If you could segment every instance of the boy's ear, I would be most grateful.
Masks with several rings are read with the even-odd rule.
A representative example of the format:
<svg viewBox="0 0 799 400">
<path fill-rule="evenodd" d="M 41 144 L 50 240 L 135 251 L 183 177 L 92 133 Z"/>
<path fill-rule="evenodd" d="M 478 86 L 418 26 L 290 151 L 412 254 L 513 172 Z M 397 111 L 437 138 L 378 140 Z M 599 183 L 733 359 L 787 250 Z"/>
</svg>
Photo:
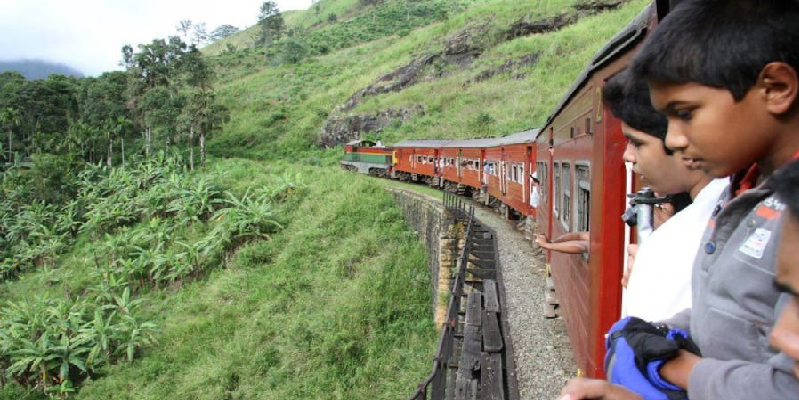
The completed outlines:
<svg viewBox="0 0 799 400">
<path fill-rule="evenodd" d="M 773 114 L 780 115 L 790 111 L 796 102 L 799 91 L 799 78 L 796 70 L 787 63 L 779 62 L 774 62 L 766 65 L 761 72 L 758 80 L 764 92 L 767 109 Z"/>
</svg>

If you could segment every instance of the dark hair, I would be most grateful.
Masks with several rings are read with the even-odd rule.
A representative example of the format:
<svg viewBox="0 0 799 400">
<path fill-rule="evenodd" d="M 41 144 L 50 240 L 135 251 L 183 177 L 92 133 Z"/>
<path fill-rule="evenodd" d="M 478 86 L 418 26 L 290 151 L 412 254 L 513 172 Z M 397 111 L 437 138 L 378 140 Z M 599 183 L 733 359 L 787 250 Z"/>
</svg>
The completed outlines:
<svg viewBox="0 0 799 400">
<path fill-rule="evenodd" d="M 661 22 L 647 39 L 642 49 L 633 59 L 632 68 L 636 76 L 650 81 L 681 84 L 695 82 L 705 86 L 729 90 L 737 101 L 741 100 L 756 82 L 761 70 L 770 62 L 785 62 L 799 72 L 799 3 L 795 0 L 687 0 L 681 2 Z"/>
<path fill-rule="evenodd" d="M 799 160 L 795 160 L 774 173 L 770 181 L 771 186 L 775 189 L 775 194 L 787 207 L 793 218 L 799 220 Z"/>
<path fill-rule="evenodd" d="M 668 124 L 666 116 L 654 108 L 651 103 L 649 87 L 644 79 L 636 78 L 629 70 L 625 69 L 612 76 L 605 84 L 602 91 L 603 101 L 613 115 L 634 129 L 658 138 L 664 141 L 664 148 L 667 154 L 673 153 L 665 147 L 665 140 Z"/>
</svg>

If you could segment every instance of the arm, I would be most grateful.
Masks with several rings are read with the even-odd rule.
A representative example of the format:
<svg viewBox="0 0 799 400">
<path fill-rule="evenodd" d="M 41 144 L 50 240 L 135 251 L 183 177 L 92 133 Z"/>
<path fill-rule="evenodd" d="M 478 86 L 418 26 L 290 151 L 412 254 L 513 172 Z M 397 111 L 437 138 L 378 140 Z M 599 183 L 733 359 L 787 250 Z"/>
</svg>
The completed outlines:
<svg viewBox="0 0 799 400">
<path fill-rule="evenodd" d="M 572 232 L 560 236 L 552 240 L 552 243 L 560 243 L 570 241 L 586 241 L 590 240 L 589 233 L 587 232 Z"/>
<path fill-rule="evenodd" d="M 545 249 L 569 254 L 583 254 L 589 252 L 589 242 L 581 240 L 574 240 L 562 242 L 548 242 L 548 241 L 545 235 L 538 235 L 536 238 L 536 243 L 541 247 Z"/>
<path fill-rule="evenodd" d="M 621 283 L 624 288 L 627 288 L 634 264 L 636 255 L 638 250 L 638 244 L 629 244 L 627 248 L 628 260 L 627 267 L 623 273 L 623 277 L 622 278 Z"/>
<path fill-rule="evenodd" d="M 783 353 L 776 353 L 767 359 L 765 353 L 762 361 L 722 360 L 707 357 L 701 358 L 686 357 L 682 354 L 673 360 L 663 365 L 660 370 L 661 376 L 678 386 L 687 388 L 689 398 L 693 400 L 714 400 L 718 399 L 733 400 L 755 399 L 764 400 L 796 398 L 799 388 L 799 382 L 793 372 L 796 362 Z M 775 315 L 779 315 L 790 297 L 788 294 L 782 294 L 775 308 Z M 764 343 L 763 352 L 767 351 Z"/>
<path fill-rule="evenodd" d="M 603 400 L 642 400 L 642 398 L 635 393 L 628 390 L 621 386 L 611 384 L 606 381 L 581 378 L 571 380 L 562 390 L 561 395 L 557 400 L 578 400 L 582 399 Z"/>
</svg>

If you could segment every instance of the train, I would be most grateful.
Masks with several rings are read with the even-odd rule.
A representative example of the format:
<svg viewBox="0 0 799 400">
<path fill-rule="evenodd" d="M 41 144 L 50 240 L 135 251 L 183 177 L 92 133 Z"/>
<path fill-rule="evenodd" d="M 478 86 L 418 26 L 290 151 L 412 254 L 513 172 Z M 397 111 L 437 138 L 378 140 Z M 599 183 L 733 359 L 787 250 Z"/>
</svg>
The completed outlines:
<svg viewBox="0 0 799 400">
<path fill-rule="evenodd" d="M 627 65 L 648 34 L 676 4 L 676 0 L 655 0 L 595 54 L 542 126 L 500 138 L 407 140 L 386 147 L 370 141 L 357 141 L 346 144 L 342 167 L 376 176 L 424 183 L 466 196 L 473 196 L 488 205 L 501 208 L 508 219 L 517 220 L 527 218 L 534 220 L 538 231 L 552 238 L 571 232 L 590 232 L 590 252 L 583 255 L 571 255 L 554 252 L 546 252 L 546 272 L 552 279 L 578 368 L 578 375 L 596 378 L 604 377 L 603 368 L 605 333 L 621 314 L 622 287 L 620 282 L 626 262 L 626 246 L 636 241 L 635 233 L 620 218 L 628 204 L 627 194 L 640 189 L 640 181 L 622 160 L 627 141 L 621 131 L 621 122 L 602 106 L 602 89 L 605 81 Z M 533 174 L 538 178 L 541 197 L 537 208 L 530 205 Z"/>
</svg>

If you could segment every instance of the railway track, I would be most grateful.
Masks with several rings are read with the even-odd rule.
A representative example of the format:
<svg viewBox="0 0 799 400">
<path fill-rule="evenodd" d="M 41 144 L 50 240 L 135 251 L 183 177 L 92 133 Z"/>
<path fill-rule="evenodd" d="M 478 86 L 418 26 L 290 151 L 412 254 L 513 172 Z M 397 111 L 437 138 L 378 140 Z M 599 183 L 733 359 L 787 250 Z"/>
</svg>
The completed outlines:
<svg viewBox="0 0 799 400">
<path fill-rule="evenodd" d="M 505 292 L 498 266 L 497 247 L 495 233 L 480 223 L 474 216 L 474 209 L 455 196 L 444 192 L 444 206 L 448 217 L 464 223 L 466 227 L 465 244 L 459 258 L 448 305 L 446 322 L 442 328 L 440 342 L 434 359 L 432 372 L 420 386 L 408 400 L 517 400 L 519 396 L 511 341 L 506 336 L 508 329 L 504 314 Z"/>
</svg>

